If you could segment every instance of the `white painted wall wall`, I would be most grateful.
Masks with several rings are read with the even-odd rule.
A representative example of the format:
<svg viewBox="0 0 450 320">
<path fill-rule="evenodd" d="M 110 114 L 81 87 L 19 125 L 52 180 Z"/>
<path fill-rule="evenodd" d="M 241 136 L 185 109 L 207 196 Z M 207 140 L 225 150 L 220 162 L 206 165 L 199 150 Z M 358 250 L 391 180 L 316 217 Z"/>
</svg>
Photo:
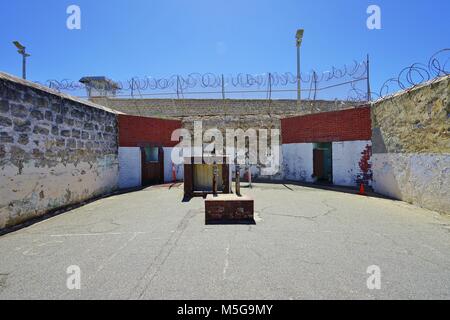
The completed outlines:
<svg viewBox="0 0 450 320">
<path fill-rule="evenodd" d="M 116 189 L 118 184 L 118 165 L 116 155 L 105 155 L 92 162 L 82 161 L 76 164 L 72 163 L 59 163 L 51 167 L 41 165 L 35 160 L 24 162 L 20 172 L 15 165 L 5 165 L 0 168 L 0 229 L 4 227 L 9 223 L 13 224 L 22 222 L 28 219 L 39 216 L 50 210 L 78 203 L 94 197 L 110 193 Z"/>
<path fill-rule="evenodd" d="M 361 172 L 359 165 L 362 155 L 362 153 L 368 145 L 371 146 L 371 140 L 367 141 L 353 141 L 333 142 L 332 147 L 332 158 L 333 178 L 333 182 L 335 185 L 346 186 L 358 186 L 356 181 L 358 176 Z"/>
<path fill-rule="evenodd" d="M 164 182 L 167 183 L 173 182 L 172 167 L 172 160 L 171 156 L 172 152 L 175 149 L 172 147 L 165 147 L 163 148 L 164 154 Z M 182 164 L 175 164 L 176 178 L 177 181 L 183 181 L 184 179 L 184 163 L 180 163 Z M 177 147 L 177 150 L 181 151 L 181 149 Z"/>
<path fill-rule="evenodd" d="M 449 214 L 450 210 L 450 154 L 444 154 L 390 153 L 380 153 L 372 155 L 373 187 L 376 192 L 429 209 Z"/>
<path fill-rule="evenodd" d="M 313 143 L 299 143 L 297 144 L 282 144 L 282 167 L 284 179 L 305 182 L 313 182 L 312 173 L 313 175 Z"/>
<path fill-rule="evenodd" d="M 119 188 L 123 189 L 128 188 L 137 187 L 142 185 L 142 180 L 141 173 L 142 175 L 141 152 L 140 147 L 119 147 Z M 164 157 L 164 182 L 169 183 L 173 181 L 172 170 L 172 162 L 171 155 L 174 148 L 170 147 L 163 147 Z M 184 164 L 175 165 L 177 181 L 182 181 L 184 177 Z"/>
<path fill-rule="evenodd" d="M 122 189 L 137 187 L 142 186 L 141 151 L 139 147 L 119 147 L 118 151 L 119 165 L 119 188 Z"/>
</svg>

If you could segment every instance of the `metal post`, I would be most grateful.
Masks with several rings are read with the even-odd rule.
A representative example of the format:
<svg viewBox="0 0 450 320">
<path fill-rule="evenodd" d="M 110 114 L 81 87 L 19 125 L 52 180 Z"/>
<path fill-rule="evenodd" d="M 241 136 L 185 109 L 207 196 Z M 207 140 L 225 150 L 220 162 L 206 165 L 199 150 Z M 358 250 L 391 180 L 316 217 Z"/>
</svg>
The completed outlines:
<svg viewBox="0 0 450 320">
<path fill-rule="evenodd" d="M 22 69 L 22 73 L 23 79 L 26 79 L 26 56 L 25 52 L 21 55 L 23 56 Z"/>
<path fill-rule="evenodd" d="M 221 78 L 221 82 L 222 86 L 221 84 L 222 90 L 222 99 L 225 99 L 225 95 L 224 80 L 224 76 L 222 73 Z"/>
<path fill-rule="evenodd" d="M 367 60 L 366 64 L 367 70 L 367 97 L 369 103 L 371 100 L 371 96 L 370 79 L 370 69 L 369 54 L 367 54 Z"/>
<path fill-rule="evenodd" d="M 304 30 L 302 29 L 298 29 L 296 35 L 297 58 L 297 93 L 298 107 L 300 107 L 301 103 L 301 80 L 300 61 L 300 49 L 304 34 Z"/>
<path fill-rule="evenodd" d="M 235 169 L 236 173 L 235 180 L 236 188 L 236 194 L 237 196 L 241 196 L 240 189 L 240 166 L 238 165 L 236 165 Z"/>
<path fill-rule="evenodd" d="M 268 100 L 271 100 L 272 83 L 271 80 L 271 73 L 269 73 L 268 76 Z"/>
<path fill-rule="evenodd" d="M 177 99 L 179 99 L 179 77 L 177 74 Z"/>
<path fill-rule="evenodd" d="M 300 64 L 300 45 L 297 45 L 297 99 L 299 106 L 301 102 L 301 83 Z"/>
<path fill-rule="evenodd" d="M 30 54 L 27 54 L 26 51 L 26 47 L 21 44 L 17 41 L 13 41 L 13 43 L 16 47 L 18 50 L 18 52 L 21 56 L 22 54 L 22 78 L 25 79 L 26 79 L 26 58 L 30 56 Z"/>
<path fill-rule="evenodd" d="M 317 83 L 318 77 L 315 71 L 313 71 L 313 75 L 314 87 L 314 94 L 313 98 L 314 102 L 316 100 L 317 88 Z"/>
<path fill-rule="evenodd" d="M 216 196 L 217 196 L 217 183 L 218 171 L 218 167 L 216 162 L 214 162 L 213 167 L 213 195 Z"/>
</svg>

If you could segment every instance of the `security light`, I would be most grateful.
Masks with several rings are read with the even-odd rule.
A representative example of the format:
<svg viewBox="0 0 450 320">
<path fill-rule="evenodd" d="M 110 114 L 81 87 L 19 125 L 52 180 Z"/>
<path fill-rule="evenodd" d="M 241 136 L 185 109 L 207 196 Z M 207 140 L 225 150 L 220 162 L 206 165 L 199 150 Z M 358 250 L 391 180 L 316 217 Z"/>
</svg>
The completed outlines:
<svg viewBox="0 0 450 320">
<path fill-rule="evenodd" d="M 301 100 L 301 82 L 300 63 L 300 47 L 302 42 L 304 31 L 304 29 L 298 29 L 296 33 L 296 37 L 297 57 L 297 97 L 298 105 L 300 108 Z"/>
<path fill-rule="evenodd" d="M 297 31 L 296 36 L 297 44 L 298 48 L 300 46 L 303 38 L 304 30 L 305 29 L 300 29 L 298 30 Z"/>
<path fill-rule="evenodd" d="M 13 43 L 19 50 L 20 51 L 24 51 L 25 49 L 25 47 L 17 41 L 14 41 Z"/>
<path fill-rule="evenodd" d="M 17 41 L 13 41 L 13 43 L 16 47 L 18 49 L 18 53 L 22 55 L 22 75 L 23 79 L 26 79 L 26 58 L 30 56 L 30 54 L 27 54 L 25 50 L 27 48 L 21 44 L 21 43 Z"/>
</svg>

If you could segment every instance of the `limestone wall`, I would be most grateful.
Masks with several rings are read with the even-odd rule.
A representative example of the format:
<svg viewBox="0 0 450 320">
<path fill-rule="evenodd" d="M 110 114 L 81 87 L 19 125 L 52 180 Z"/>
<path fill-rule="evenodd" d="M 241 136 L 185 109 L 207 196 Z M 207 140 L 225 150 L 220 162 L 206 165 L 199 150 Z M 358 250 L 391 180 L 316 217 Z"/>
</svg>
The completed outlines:
<svg viewBox="0 0 450 320">
<path fill-rule="evenodd" d="M 373 179 L 373 188 L 378 192 L 426 208 L 450 214 L 450 75 L 433 82 L 373 103 L 372 108 L 372 125 L 373 133 L 372 137 L 373 151 L 372 161 Z"/>
<path fill-rule="evenodd" d="M 272 100 L 254 99 L 250 100 L 238 99 L 127 99 L 99 97 L 90 99 L 94 102 L 107 107 L 127 114 L 140 116 L 181 119 L 185 128 L 192 129 L 194 120 L 202 120 L 204 129 L 213 128 L 218 128 L 222 130 L 226 128 L 240 128 L 245 130 L 249 128 L 279 128 L 281 118 L 312 113 L 346 109 L 359 105 L 358 103 L 338 101 L 316 101 L 313 103 L 305 101 L 299 106 L 296 100 Z"/>
<path fill-rule="evenodd" d="M 57 93 L 47 88 L 1 73 L 0 74 L 0 228 L 11 226 L 55 209 L 80 202 L 112 191 L 116 188 L 118 177 L 117 142 L 117 125 L 116 114 L 111 110 L 95 104 Z"/>
</svg>

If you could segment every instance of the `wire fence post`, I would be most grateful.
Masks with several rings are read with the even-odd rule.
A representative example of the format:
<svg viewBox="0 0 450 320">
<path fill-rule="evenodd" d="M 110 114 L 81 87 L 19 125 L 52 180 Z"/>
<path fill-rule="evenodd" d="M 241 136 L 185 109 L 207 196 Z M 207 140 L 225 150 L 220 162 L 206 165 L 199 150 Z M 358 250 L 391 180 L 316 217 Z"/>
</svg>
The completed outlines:
<svg viewBox="0 0 450 320">
<path fill-rule="evenodd" d="M 131 96 L 134 97 L 134 78 L 132 78 L 131 81 Z"/>
<path fill-rule="evenodd" d="M 317 83 L 318 77 L 316 72 L 314 70 L 313 72 L 313 76 L 314 90 L 313 101 L 316 101 L 317 89 Z"/>
<path fill-rule="evenodd" d="M 224 76 L 225 75 L 221 74 L 221 83 L 222 95 L 222 99 L 225 99 L 225 87 L 224 80 Z"/>
<path fill-rule="evenodd" d="M 177 75 L 177 86 L 176 91 L 177 95 L 177 99 L 179 99 L 179 84 L 180 86 L 179 81 L 179 75 Z"/>
<path fill-rule="evenodd" d="M 272 76 L 270 72 L 268 74 L 268 100 L 271 100 L 272 86 L 272 78 L 271 80 Z"/>
<path fill-rule="evenodd" d="M 367 54 L 366 66 L 367 70 L 367 99 L 369 103 L 371 100 L 371 96 L 370 79 L 370 67 L 369 54 Z"/>
<path fill-rule="evenodd" d="M 309 95 L 311 110 L 310 112 L 313 113 L 314 111 L 314 102 L 316 101 L 317 89 L 317 82 L 318 78 L 316 73 L 317 72 L 313 71 L 311 81 L 309 93 Z M 311 91 L 313 94 L 312 99 L 312 103 L 311 100 Z"/>
</svg>

